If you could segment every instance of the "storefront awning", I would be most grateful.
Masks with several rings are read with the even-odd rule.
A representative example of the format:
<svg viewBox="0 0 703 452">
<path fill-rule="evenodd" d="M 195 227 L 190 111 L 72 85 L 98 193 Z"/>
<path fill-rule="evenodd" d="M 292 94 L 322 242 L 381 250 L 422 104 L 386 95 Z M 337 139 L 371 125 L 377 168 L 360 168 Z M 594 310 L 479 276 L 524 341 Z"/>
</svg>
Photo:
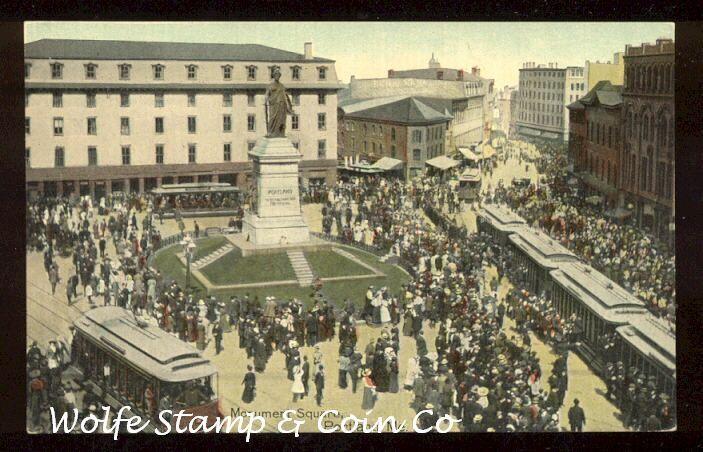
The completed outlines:
<svg viewBox="0 0 703 452">
<path fill-rule="evenodd" d="M 367 174 L 371 174 L 382 173 L 384 170 L 374 167 L 370 165 L 365 165 L 355 164 L 347 166 L 341 165 L 337 166 L 338 170 L 354 172 Z"/>
<path fill-rule="evenodd" d="M 476 161 L 480 160 L 480 157 L 474 152 L 469 148 L 463 147 L 458 148 L 458 149 L 462 156 L 466 159 L 470 161 Z"/>
<path fill-rule="evenodd" d="M 578 175 L 585 184 L 608 196 L 616 195 L 617 189 L 589 173 L 587 172 L 582 172 L 578 174 Z"/>
<path fill-rule="evenodd" d="M 617 219 L 623 219 L 628 217 L 633 213 L 625 208 L 619 207 L 618 208 L 606 211 L 605 216 L 610 218 Z"/>
<path fill-rule="evenodd" d="M 450 168 L 454 167 L 460 164 L 460 161 L 452 159 L 446 156 L 442 155 L 426 161 L 425 163 L 429 165 L 437 168 L 442 170 L 446 170 Z"/>
<path fill-rule="evenodd" d="M 390 171 L 398 169 L 402 167 L 403 163 L 401 160 L 396 159 L 388 157 L 383 157 L 374 163 L 371 167 L 380 169 L 386 171 Z"/>
</svg>

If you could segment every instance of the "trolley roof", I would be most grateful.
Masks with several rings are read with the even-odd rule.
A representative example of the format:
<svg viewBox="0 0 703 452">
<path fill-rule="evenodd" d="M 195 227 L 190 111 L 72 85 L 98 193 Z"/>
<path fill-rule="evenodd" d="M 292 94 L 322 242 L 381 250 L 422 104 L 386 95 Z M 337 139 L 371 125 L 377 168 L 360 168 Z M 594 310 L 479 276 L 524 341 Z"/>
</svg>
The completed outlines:
<svg viewBox="0 0 703 452">
<path fill-rule="evenodd" d="M 529 227 L 517 228 L 515 232 L 508 237 L 513 244 L 524 252 L 539 265 L 545 268 L 553 269 L 559 266 L 556 262 L 575 261 L 579 258 L 563 246 L 543 232 L 534 229 Z"/>
<path fill-rule="evenodd" d="M 77 329 L 114 354 L 120 355 L 134 366 L 148 374 L 167 382 L 181 382 L 209 376 L 217 373 L 217 369 L 197 349 L 153 325 L 139 326 L 131 312 L 122 308 L 110 306 L 91 309 L 73 323 Z"/>
<path fill-rule="evenodd" d="M 517 226 L 526 224 L 526 221 L 506 206 L 494 204 L 484 204 L 479 214 L 483 218 L 487 220 L 496 226 Z"/>
<path fill-rule="evenodd" d="M 629 325 L 620 326 L 616 330 L 621 336 L 626 341 L 643 354 L 650 357 L 656 362 L 662 365 L 675 374 L 676 366 L 676 342 L 675 337 L 664 320 L 647 313 L 640 316 L 634 317 L 630 320 Z"/>
<path fill-rule="evenodd" d="M 564 263 L 550 273 L 553 280 L 592 310 L 600 317 L 609 322 L 618 323 L 627 323 L 633 315 L 638 316 L 646 312 L 644 303 L 626 290 L 589 265 L 581 263 Z"/>
<path fill-rule="evenodd" d="M 236 192 L 240 191 L 238 187 L 233 186 L 228 183 L 211 183 L 193 183 L 171 184 L 165 184 L 158 188 L 153 189 L 152 193 L 160 195 L 177 194 L 202 193 L 223 192 Z"/>
</svg>

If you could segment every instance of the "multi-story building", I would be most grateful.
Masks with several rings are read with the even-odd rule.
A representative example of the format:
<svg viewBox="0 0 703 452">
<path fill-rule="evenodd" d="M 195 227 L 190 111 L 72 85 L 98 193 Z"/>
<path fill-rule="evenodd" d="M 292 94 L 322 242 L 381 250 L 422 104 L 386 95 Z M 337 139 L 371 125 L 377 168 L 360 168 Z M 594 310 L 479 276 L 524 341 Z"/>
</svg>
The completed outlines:
<svg viewBox="0 0 703 452">
<path fill-rule="evenodd" d="M 519 110 L 516 122 L 517 133 L 521 135 L 551 139 L 558 139 L 568 141 L 568 125 L 569 117 L 566 105 L 580 98 L 585 92 L 585 86 L 583 68 L 579 67 L 558 68 L 557 63 L 539 64 L 531 62 L 523 64 L 519 77 Z"/>
<path fill-rule="evenodd" d="M 596 193 L 603 196 L 605 208 L 616 208 L 618 199 L 621 135 L 622 86 L 613 85 L 608 81 L 602 81 L 597 84 L 584 96 L 567 107 L 570 111 L 569 158 L 573 166 L 574 171 L 584 183 L 588 194 Z"/>
<path fill-rule="evenodd" d="M 372 163 L 384 156 L 403 161 L 405 178 L 412 178 L 422 173 L 425 161 L 434 157 L 445 154 L 445 136 L 452 116 L 436 109 L 431 106 L 432 99 L 405 97 L 362 100 L 349 103 L 339 107 L 339 127 L 340 157 L 349 157 L 356 161 L 364 159 Z"/>
<path fill-rule="evenodd" d="M 450 104 L 448 111 L 453 117 L 446 135 L 445 152 L 455 152 L 456 147 L 489 140 L 493 119 L 493 80 L 482 78 L 478 67 L 473 67 L 471 73 L 459 69 L 443 68 L 433 55 L 428 64 L 429 68 L 397 71 L 392 69 L 388 71 L 388 78 L 378 79 L 361 79 L 351 78 L 349 97 L 353 99 L 364 99 L 399 96 L 404 97 L 411 96 L 449 100 Z"/>
<path fill-rule="evenodd" d="M 622 121 L 624 125 L 621 172 L 622 204 L 633 209 L 636 223 L 669 243 L 673 243 L 674 231 L 675 142 L 674 135 L 674 95 L 675 45 L 672 39 L 658 39 L 655 44 L 646 43 L 636 47 L 626 46 L 624 58 L 625 70 L 625 83 L 623 97 Z"/>
<path fill-rule="evenodd" d="M 613 60 L 603 63 L 599 61 L 594 62 L 587 60 L 584 67 L 584 77 L 586 85 L 586 92 L 590 91 L 599 81 L 608 81 L 615 85 L 623 85 L 624 75 L 624 61 L 622 52 L 618 52 L 613 54 Z"/>
<path fill-rule="evenodd" d="M 498 93 L 497 104 L 498 117 L 497 120 L 499 129 L 507 135 L 510 133 L 510 129 L 511 119 L 513 115 L 512 106 L 515 101 L 515 96 L 512 94 L 518 89 L 507 85 Z"/>
<path fill-rule="evenodd" d="M 168 183 L 219 181 L 246 187 L 252 170 L 248 155 L 258 138 L 266 134 L 265 92 L 274 69 L 278 69 L 291 97 L 295 114 L 288 118 L 287 134 L 302 154 L 301 171 L 303 179 L 334 180 L 337 160 L 337 90 L 339 86 L 333 60 L 312 56 L 312 43 L 306 43 L 303 54 L 252 44 L 218 44 L 65 40 L 47 39 L 25 44 L 26 161 L 28 190 L 52 194 L 91 194 L 99 197 L 112 191 L 140 192 Z"/>
</svg>

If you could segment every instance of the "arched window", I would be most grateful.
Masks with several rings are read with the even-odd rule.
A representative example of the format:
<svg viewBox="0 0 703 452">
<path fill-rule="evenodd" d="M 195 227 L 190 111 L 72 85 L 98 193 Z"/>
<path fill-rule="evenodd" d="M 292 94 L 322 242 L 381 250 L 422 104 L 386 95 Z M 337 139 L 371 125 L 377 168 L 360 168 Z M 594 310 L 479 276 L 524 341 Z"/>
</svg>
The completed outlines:
<svg viewBox="0 0 703 452">
<path fill-rule="evenodd" d="M 639 186 L 641 191 L 647 191 L 648 183 L 647 184 L 648 166 L 649 168 L 648 160 L 646 156 L 641 156 L 640 175 L 640 182 Z"/>
<path fill-rule="evenodd" d="M 661 78 L 662 74 L 661 70 L 661 66 L 657 65 L 655 69 L 656 77 L 656 86 L 655 91 L 657 92 L 661 92 L 662 90 L 662 82 Z"/>
<path fill-rule="evenodd" d="M 671 88 L 670 86 L 671 82 L 671 73 L 669 67 L 670 66 L 666 66 L 664 70 L 665 74 L 664 75 L 664 90 L 665 92 L 669 92 Z"/>
<path fill-rule="evenodd" d="M 668 91 L 673 93 L 675 84 L 674 72 L 675 68 L 674 65 L 670 65 L 669 69 L 670 75 L 670 82 L 668 86 Z"/>
</svg>

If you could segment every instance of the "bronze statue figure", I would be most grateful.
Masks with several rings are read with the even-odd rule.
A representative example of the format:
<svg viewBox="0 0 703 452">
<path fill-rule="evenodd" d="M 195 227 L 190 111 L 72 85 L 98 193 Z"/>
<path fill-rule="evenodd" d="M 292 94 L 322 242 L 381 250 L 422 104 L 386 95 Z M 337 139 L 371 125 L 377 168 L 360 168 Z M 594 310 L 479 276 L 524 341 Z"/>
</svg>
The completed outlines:
<svg viewBox="0 0 703 452">
<path fill-rule="evenodd" d="M 293 114 L 292 103 L 286 92 L 284 85 L 280 83 L 280 71 L 276 69 L 273 74 L 274 80 L 267 90 L 266 95 L 267 127 L 267 137 L 285 137 L 286 119 L 288 114 Z"/>
</svg>

